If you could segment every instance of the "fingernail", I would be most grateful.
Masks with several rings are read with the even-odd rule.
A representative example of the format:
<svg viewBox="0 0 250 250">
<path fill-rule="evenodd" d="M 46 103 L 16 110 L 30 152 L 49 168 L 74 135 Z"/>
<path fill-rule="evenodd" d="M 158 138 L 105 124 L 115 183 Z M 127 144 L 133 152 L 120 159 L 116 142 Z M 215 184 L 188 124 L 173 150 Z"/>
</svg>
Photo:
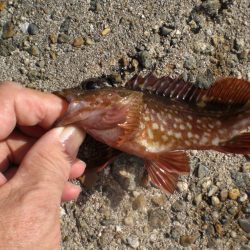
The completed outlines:
<svg viewBox="0 0 250 250">
<path fill-rule="evenodd" d="M 65 127 L 57 128 L 58 130 L 61 129 L 61 131 L 59 135 L 60 139 L 60 140 L 65 148 L 66 151 L 68 155 L 75 159 L 76 156 L 78 152 L 80 146 L 84 140 L 85 136 L 85 132 L 82 130 L 74 126 L 67 126 Z"/>
</svg>

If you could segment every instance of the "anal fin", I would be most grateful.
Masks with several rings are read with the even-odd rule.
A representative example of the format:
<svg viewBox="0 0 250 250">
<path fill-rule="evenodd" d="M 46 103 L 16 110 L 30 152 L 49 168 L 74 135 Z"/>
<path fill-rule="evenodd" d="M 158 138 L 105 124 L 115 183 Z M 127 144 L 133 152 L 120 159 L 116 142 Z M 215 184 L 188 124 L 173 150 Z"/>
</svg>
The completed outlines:
<svg viewBox="0 0 250 250">
<path fill-rule="evenodd" d="M 219 146 L 219 151 L 238 154 L 250 154 L 250 132 L 246 132 L 239 135 L 235 136 L 230 140 L 224 143 Z"/>
<path fill-rule="evenodd" d="M 189 171 L 188 157 L 187 156 L 183 151 L 171 151 L 173 152 L 169 152 L 165 153 L 155 160 L 148 160 L 145 162 L 145 166 L 148 172 L 150 179 L 151 182 L 165 192 L 169 194 L 174 192 L 176 188 L 179 175 L 182 174 L 188 173 Z"/>
</svg>

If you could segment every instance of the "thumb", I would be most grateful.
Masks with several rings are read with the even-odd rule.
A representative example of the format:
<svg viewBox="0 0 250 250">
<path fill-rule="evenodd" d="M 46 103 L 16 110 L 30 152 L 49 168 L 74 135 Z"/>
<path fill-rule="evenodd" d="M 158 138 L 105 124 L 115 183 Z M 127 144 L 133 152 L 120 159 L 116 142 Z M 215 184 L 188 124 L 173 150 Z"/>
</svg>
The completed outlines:
<svg viewBox="0 0 250 250">
<path fill-rule="evenodd" d="M 85 133 L 77 127 L 71 126 L 61 127 L 52 129 L 40 138 L 29 151 L 24 158 L 15 176 L 12 180 L 22 186 L 25 186 L 32 189 L 36 187 L 42 188 L 46 194 L 46 189 L 51 196 L 51 191 L 60 199 L 62 194 L 63 188 L 69 177 L 70 170 L 72 163 L 76 156 L 79 148 L 85 137 Z"/>
</svg>

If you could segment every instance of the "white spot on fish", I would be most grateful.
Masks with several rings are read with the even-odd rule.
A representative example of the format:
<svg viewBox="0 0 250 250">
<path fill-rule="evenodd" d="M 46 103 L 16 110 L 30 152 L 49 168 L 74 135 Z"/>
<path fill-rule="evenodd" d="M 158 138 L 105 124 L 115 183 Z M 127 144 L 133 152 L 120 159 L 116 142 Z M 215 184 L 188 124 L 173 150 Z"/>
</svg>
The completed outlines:
<svg viewBox="0 0 250 250">
<path fill-rule="evenodd" d="M 186 124 L 189 129 L 192 129 L 192 127 L 191 123 L 187 122 L 189 123 Z"/>
<path fill-rule="evenodd" d="M 176 130 L 177 127 L 177 124 L 173 124 L 173 126 Z"/>
<path fill-rule="evenodd" d="M 218 137 L 214 138 L 212 141 L 212 145 L 218 146 L 217 145 L 219 144 L 220 140 Z"/>
<path fill-rule="evenodd" d="M 161 125 L 160 127 L 160 131 L 163 132 L 165 131 L 164 126 Z"/>
<path fill-rule="evenodd" d="M 199 139 L 200 137 L 197 133 L 196 135 L 195 133 L 194 138 Z"/>
<path fill-rule="evenodd" d="M 150 121 L 150 118 L 147 116 L 145 116 L 144 119 L 146 121 Z"/>
<path fill-rule="evenodd" d="M 214 127 L 214 125 L 212 124 L 208 124 L 208 127 L 211 129 L 215 128 Z"/>
<path fill-rule="evenodd" d="M 193 137 L 193 134 L 190 132 L 188 132 L 187 135 L 189 139 Z"/>
<path fill-rule="evenodd" d="M 180 128 L 181 130 L 185 130 L 185 126 L 182 124 L 180 124 Z"/>
<path fill-rule="evenodd" d="M 185 140 L 185 144 L 188 146 L 191 146 L 191 142 L 187 140 Z"/>
<path fill-rule="evenodd" d="M 152 126 L 152 127 L 154 130 L 158 130 L 159 128 L 159 127 L 157 123 L 153 123 Z"/>
<path fill-rule="evenodd" d="M 152 139 L 150 140 L 154 139 L 154 136 L 152 130 L 149 128 L 148 127 L 147 132 L 149 139 Z"/>
<path fill-rule="evenodd" d="M 173 131 L 172 130 L 168 130 L 167 133 L 170 137 L 171 136 L 173 135 Z"/>
<path fill-rule="evenodd" d="M 180 139 L 182 136 L 182 134 L 180 133 L 175 133 L 174 135 L 176 139 Z"/>
<path fill-rule="evenodd" d="M 169 138 L 165 135 L 164 136 L 163 134 L 162 139 L 165 143 L 168 139 Z"/>
<path fill-rule="evenodd" d="M 200 141 L 201 146 L 202 145 L 207 143 L 208 142 L 208 138 L 203 136 Z"/>
<path fill-rule="evenodd" d="M 191 117 L 193 116 L 188 115 L 187 118 L 190 120 L 194 119 Z"/>
</svg>

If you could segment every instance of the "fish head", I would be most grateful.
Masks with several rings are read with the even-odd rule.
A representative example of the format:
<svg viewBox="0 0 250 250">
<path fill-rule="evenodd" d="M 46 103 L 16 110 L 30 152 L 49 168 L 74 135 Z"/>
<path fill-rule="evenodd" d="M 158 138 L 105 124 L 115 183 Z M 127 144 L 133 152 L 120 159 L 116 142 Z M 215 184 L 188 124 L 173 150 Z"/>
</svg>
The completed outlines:
<svg viewBox="0 0 250 250">
<path fill-rule="evenodd" d="M 74 124 L 82 128 L 96 138 L 106 143 L 112 136 L 115 141 L 127 132 L 131 128 L 132 124 L 139 123 L 138 118 L 142 104 L 142 93 L 135 91 L 123 89 L 116 89 L 108 88 L 106 89 L 85 90 L 80 93 L 66 91 L 65 93 L 61 93 L 69 103 L 68 109 L 57 125 L 62 126 Z"/>
</svg>

